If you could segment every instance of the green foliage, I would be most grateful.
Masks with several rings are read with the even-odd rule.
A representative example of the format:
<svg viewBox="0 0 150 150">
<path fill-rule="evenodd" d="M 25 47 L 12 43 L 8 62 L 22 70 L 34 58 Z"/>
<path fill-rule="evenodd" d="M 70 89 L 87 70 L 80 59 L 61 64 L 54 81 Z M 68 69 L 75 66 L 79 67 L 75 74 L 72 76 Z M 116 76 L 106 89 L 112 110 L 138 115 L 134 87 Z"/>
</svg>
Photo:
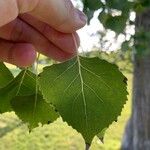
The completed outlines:
<svg viewBox="0 0 150 150">
<path fill-rule="evenodd" d="M 44 101 L 42 96 L 38 94 L 39 95 L 24 96 L 14 97 L 16 98 L 12 99 L 12 107 L 15 112 L 19 117 L 22 121 L 29 123 L 29 128 L 32 129 L 38 126 L 39 123 L 43 124 L 47 124 L 52 122 L 56 120 L 59 116 L 55 111 L 54 107 L 53 107 L 50 105 L 49 105 Z"/>
<path fill-rule="evenodd" d="M 94 13 L 94 12 L 102 7 L 103 7 L 103 3 L 99 0 L 82 0 L 84 5 L 84 11 L 88 17 L 88 24 L 93 17 Z"/>
<path fill-rule="evenodd" d="M 0 89 L 0 104 L 1 102 L 0 109 L 1 113 L 7 112 L 10 111 L 15 111 L 16 113 L 20 118 L 20 119 L 29 124 L 29 128 L 31 129 L 38 126 L 38 123 L 42 123 L 43 124 L 52 122 L 58 118 L 58 114 L 55 111 L 53 107 L 45 102 L 40 94 L 40 92 L 36 93 L 36 75 L 31 72 L 27 70 L 24 70 L 15 78 L 7 85 L 3 88 Z"/>
<path fill-rule="evenodd" d="M 148 0 L 135 0 L 134 3 L 135 1 L 133 8 L 137 13 L 139 13 L 143 12 L 147 9 L 149 9 L 150 5 L 150 1 Z"/>
<path fill-rule="evenodd" d="M 12 80 L 13 80 L 13 75 L 12 74 L 4 64 L 0 62 L 0 88 L 4 87 L 6 85 Z"/>
<path fill-rule="evenodd" d="M 118 34 L 124 31 L 124 30 L 126 26 L 126 24 L 127 18 L 122 15 L 120 16 L 113 16 L 109 14 L 104 12 L 103 10 L 99 15 L 99 19 L 106 29 L 110 29 L 114 31 Z"/>
<path fill-rule="evenodd" d="M 112 9 L 123 10 L 127 8 L 129 4 L 128 0 L 120 0 L 122 1 L 118 0 L 106 0 L 106 6 Z"/>
<path fill-rule="evenodd" d="M 64 63 L 53 65 L 44 69 L 44 72 L 39 75 L 39 77 L 27 69 L 20 72 L 19 75 L 9 81 L 4 87 L 0 89 L 0 103 L 1 101 L 0 109 L 1 113 L 10 111 L 14 111 L 22 121 L 28 123 L 29 128 L 32 129 L 38 126 L 39 123 L 44 124 L 51 123 L 58 118 L 60 113 L 63 120 L 65 121 L 75 129 L 82 134 L 87 144 L 91 144 L 92 140 L 95 135 L 99 134 L 113 122 L 117 120 L 118 115 L 120 115 L 121 111 L 126 100 L 126 94 L 127 96 L 126 88 L 126 84 L 124 81 L 125 78 L 120 72 L 116 66 L 107 62 L 96 57 L 92 58 L 87 58 L 78 56 Z M 10 74 L 6 67 L 7 66 L 2 65 L 2 68 L 6 70 L 7 74 Z M 39 91 L 38 86 L 41 86 Z M 56 109 L 58 112 L 57 114 Z"/>
<path fill-rule="evenodd" d="M 122 44 L 121 50 L 124 51 L 126 51 L 130 49 L 129 45 L 130 43 L 130 41 L 124 41 Z"/>
<path fill-rule="evenodd" d="M 65 121 L 75 129 L 82 134 L 86 142 L 86 143 L 90 144 L 94 136 L 110 125 L 114 121 L 115 121 L 120 113 L 123 106 L 127 98 L 126 97 L 127 94 L 126 89 L 126 83 L 123 82 L 125 77 L 121 74 L 116 66 L 98 58 L 90 58 L 78 57 L 64 63 L 55 65 L 45 68 L 43 73 L 40 74 L 39 85 L 44 97 L 46 101 L 53 104 L 59 112 L 63 119 Z M 111 111 L 107 111 L 111 108 Z M 52 82 L 47 82 L 49 80 Z"/>
<path fill-rule="evenodd" d="M 84 141 L 80 134 L 79 134 L 60 119 L 51 124 L 36 128 L 29 134 L 28 131 L 27 126 L 22 123 L 14 114 L 15 113 L 6 113 L 2 115 L 0 115 L 0 150 L 27 150 L 31 149 L 36 150 L 71 150 L 84 150 Z M 132 75 L 130 74 L 125 74 L 128 79 L 128 86 L 129 96 L 128 98 L 129 100 L 125 106 L 120 117 L 118 119 L 118 123 L 114 122 L 106 131 L 104 139 L 104 143 L 100 142 L 100 140 L 99 139 L 95 137 L 90 148 L 90 150 L 118 150 L 120 149 L 122 137 L 126 123 L 130 115 L 131 103 L 131 99 L 132 79 Z"/>
<path fill-rule="evenodd" d="M 84 1 L 84 11 L 87 15 L 89 20 L 89 23 L 95 11 L 99 9 L 100 10 L 99 16 L 98 18 L 106 30 L 109 29 L 113 31 L 118 35 L 122 33 L 123 34 L 126 36 L 126 27 L 130 25 L 136 25 L 135 22 L 136 21 L 130 20 L 130 13 L 134 11 L 136 13 L 139 15 L 141 14 L 139 13 L 147 12 L 145 11 L 149 10 L 150 5 L 150 1 L 148 0 L 136 0 L 132 1 L 128 0 L 110 0 L 100 1 L 100 0 L 95 2 L 95 6 L 94 3 L 93 5 L 94 1 L 91 1 L 91 3 L 86 3 L 88 2 Z M 147 31 L 146 32 L 144 28 L 144 37 L 143 39 L 143 35 L 139 35 L 139 33 L 136 33 L 135 35 L 135 39 L 133 39 L 133 35 L 132 34 L 130 38 L 127 43 L 126 41 L 125 41 L 122 46 L 123 51 L 125 47 L 126 50 L 127 48 L 127 44 L 133 43 L 133 41 L 137 41 L 136 42 L 134 46 L 134 50 L 140 57 L 143 55 L 149 55 L 149 39 Z M 139 30 L 137 26 L 136 32 L 140 32 L 137 30 Z M 88 15 L 91 14 L 93 14 L 92 15 Z M 129 44 L 128 47 L 130 46 Z M 138 35 L 138 39 L 137 37 Z"/>
<path fill-rule="evenodd" d="M 103 3 L 99 0 L 83 0 L 84 5 L 85 9 L 96 10 L 97 10 L 103 6 Z"/>
<path fill-rule="evenodd" d="M 0 89 L 0 103 L 1 103 L 0 107 L 0 111 L 3 113 L 8 111 L 12 111 L 11 105 L 10 103 L 13 97 L 14 98 L 16 96 L 23 96 L 33 94 L 35 91 L 35 87 L 34 80 L 33 76 L 34 76 L 31 72 L 27 71 L 22 71 L 16 78 L 12 80 L 9 84 L 4 87 Z M 4 78 L 6 77 L 4 76 L 3 76 Z"/>
<path fill-rule="evenodd" d="M 106 0 L 106 2 L 104 3 L 99 0 L 92 1 L 90 0 L 85 0 L 83 1 L 84 7 L 84 11 L 87 15 L 89 20 L 93 17 L 94 11 L 101 9 L 102 10 L 99 15 L 99 19 L 100 21 L 106 29 L 110 29 L 116 32 L 117 34 L 122 33 L 123 33 L 126 26 L 126 23 L 129 17 L 129 13 L 132 5 L 131 5 L 132 3 L 126 0 L 121 1 L 119 0 Z M 117 15 L 113 15 L 119 11 L 121 11 L 121 14 L 116 16 Z"/>
</svg>

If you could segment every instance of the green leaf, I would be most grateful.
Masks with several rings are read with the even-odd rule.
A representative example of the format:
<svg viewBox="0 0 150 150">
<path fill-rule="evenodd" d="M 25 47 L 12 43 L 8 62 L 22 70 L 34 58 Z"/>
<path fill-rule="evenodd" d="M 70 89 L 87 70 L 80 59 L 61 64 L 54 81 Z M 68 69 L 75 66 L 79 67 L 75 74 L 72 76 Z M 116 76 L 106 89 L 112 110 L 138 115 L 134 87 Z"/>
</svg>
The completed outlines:
<svg viewBox="0 0 150 150">
<path fill-rule="evenodd" d="M 25 122 L 29 123 L 29 129 L 32 129 L 38 126 L 38 122 L 39 123 L 45 124 L 50 123 L 56 120 L 59 116 L 57 112 L 55 111 L 54 107 L 53 107 L 49 104 L 48 104 L 44 101 L 42 96 L 38 94 L 36 97 L 36 95 L 26 96 L 15 97 L 11 102 L 12 103 L 12 107 L 15 112 L 18 116 L 19 118 Z"/>
<path fill-rule="evenodd" d="M 103 3 L 99 0 L 83 0 L 84 5 L 84 9 L 83 10 L 86 15 L 88 19 L 87 21 L 89 25 L 91 19 L 92 19 L 95 12 L 95 10 L 97 10 L 101 8 L 102 6 L 103 8 Z"/>
<path fill-rule="evenodd" d="M 101 23 L 105 26 L 105 24 L 107 20 L 110 16 L 110 14 L 109 14 L 104 11 L 103 11 L 99 14 L 98 18 Z"/>
<path fill-rule="evenodd" d="M 24 70 L 13 80 L 5 87 L 1 89 L 0 90 L 0 109 L 1 113 L 14 110 L 20 119 L 29 124 L 29 128 L 32 129 L 38 126 L 38 123 L 46 124 L 44 123 L 50 123 L 57 119 L 59 115 L 57 114 L 53 106 L 51 105 L 46 103 L 43 99 L 39 92 L 36 94 L 36 83 L 36 75 L 31 72 L 27 70 Z"/>
<path fill-rule="evenodd" d="M 140 0 L 137 2 L 143 6 L 143 7 L 148 8 L 150 7 L 150 1 L 148 0 Z"/>
<path fill-rule="evenodd" d="M 13 75 L 12 74 L 4 64 L 0 62 L 0 88 L 2 88 L 7 85 L 10 81 L 14 79 Z"/>
<path fill-rule="evenodd" d="M 111 15 L 104 12 L 101 12 L 99 15 L 99 19 L 106 29 L 110 29 L 114 31 L 119 34 L 120 32 L 121 34 L 124 30 L 126 26 L 127 17 L 126 19 L 126 17 L 121 15 L 122 16 L 111 16 Z"/>
<path fill-rule="evenodd" d="M 3 113 L 8 111 L 12 111 L 12 109 L 10 103 L 11 99 L 18 95 L 19 96 L 25 96 L 30 95 L 35 93 L 35 75 L 32 73 L 28 71 L 22 71 L 16 78 L 11 81 L 8 85 L 3 88 L 0 89 L 0 112 Z"/>
<path fill-rule="evenodd" d="M 44 72 L 40 74 L 39 83 L 40 89 L 46 101 L 53 104 L 59 112 L 63 119 L 65 121 L 75 129 L 82 134 L 87 144 L 91 144 L 92 139 L 96 135 L 105 128 L 106 128 L 114 121 L 115 121 L 120 114 L 124 104 L 127 98 L 126 83 L 123 82 L 125 78 L 116 66 L 98 58 L 90 58 L 78 57 L 70 60 L 61 64 L 56 64 L 52 66 L 44 68 Z"/>
<path fill-rule="evenodd" d="M 84 7 L 89 9 L 92 10 L 96 10 L 100 9 L 103 5 L 103 3 L 99 0 L 84 0 Z"/>
<path fill-rule="evenodd" d="M 106 0 L 106 5 L 110 8 L 115 9 L 122 10 L 127 7 L 129 7 L 129 4 L 128 0 Z"/>
<path fill-rule="evenodd" d="M 130 49 L 129 45 L 130 43 L 130 41 L 124 41 L 121 46 L 121 50 L 124 51 L 126 51 Z"/>
</svg>

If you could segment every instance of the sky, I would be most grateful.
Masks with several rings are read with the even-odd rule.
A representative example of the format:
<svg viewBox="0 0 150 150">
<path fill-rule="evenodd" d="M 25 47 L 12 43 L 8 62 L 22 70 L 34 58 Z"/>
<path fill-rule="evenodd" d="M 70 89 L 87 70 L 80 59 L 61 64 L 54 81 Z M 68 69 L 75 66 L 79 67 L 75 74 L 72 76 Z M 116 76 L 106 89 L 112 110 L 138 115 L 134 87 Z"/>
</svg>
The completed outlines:
<svg viewBox="0 0 150 150">
<path fill-rule="evenodd" d="M 93 47 L 94 46 L 99 47 L 99 45 L 100 37 L 97 35 L 95 34 L 99 31 L 103 31 L 104 29 L 102 25 L 97 18 L 99 14 L 100 10 L 96 11 L 92 20 L 90 21 L 90 25 L 87 25 L 83 28 L 78 31 L 79 37 L 80 35 L 81 45 L 81 49 L 84 51 L 90 51 Z M 122 42 L 125 41 L 125 36 L 123 34 L 118 37 L 116 42 L 115 35 L 115 33 L 113 31 L 109 31 L 106 35 L 106 37 L 105 38 L 109 41 L 107 42 L 105 48 L 103 49 L 107 51 L 111 51 L 118 50 L 119 49 Z M 71 0 L 75 6 L 78 6 L 81 11 L 83 8 L 82 2 L 81 4 L 79 0 Z M 134 26 L 130 26 L 132 27 L 127 27 L 127 33 L 132 34 L 134 34 Z M 130 16 L 130 20 L 134 21 L 135 17 L 135 13 L 133 11 Z M 127 39 L 128 40 L 130 36 L 130 35 L 126 37 Z M 110 45 L 111 43 L 111 47 Z"/>
</svg>

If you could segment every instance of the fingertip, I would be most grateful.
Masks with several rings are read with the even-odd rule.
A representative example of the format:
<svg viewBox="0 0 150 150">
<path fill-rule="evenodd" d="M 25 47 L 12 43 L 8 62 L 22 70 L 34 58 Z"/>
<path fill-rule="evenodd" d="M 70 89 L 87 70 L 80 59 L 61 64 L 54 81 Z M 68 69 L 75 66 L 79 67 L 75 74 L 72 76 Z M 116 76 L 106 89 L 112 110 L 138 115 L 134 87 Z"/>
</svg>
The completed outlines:
<svg viewBox="0 0 150 150">
<path fill-rule="evenodd" d="M 65 33 L 70 33 L 75 32 L 85 26 L 87 22 L 87 18 L 85 14 L 81 11 L 75 8 L 72 10 L 71 9 L 72 13 L 69 14 L 71 15 L 67 15 L 70 17 L 66 18 L 66 21 L 65 21 L 61 24 L 60 25 L 55 27 L 58 31 Z"/>
<path fill-rule="evenodd" d="M 74 13 L 74 18 L 76 19 L 74 19 L 76 26 L 77 24 L 75 31 L 85 26 L 87 22 L 87 17 L 83 12 L 78 9 L 75 8 Z"/>
<path fill-rule="evenodd" d="M 36 53 L 35 49 L 32 44 L 17 44 L 12 50 L 13 52 L 11 57 L 10 55 L 11 59 L 9 59 L 10 63 L 12 63 L 18 66 L 19 67 L 28 67 L 30 66 L 35 62 L 36 58 Z"/>
</svg>

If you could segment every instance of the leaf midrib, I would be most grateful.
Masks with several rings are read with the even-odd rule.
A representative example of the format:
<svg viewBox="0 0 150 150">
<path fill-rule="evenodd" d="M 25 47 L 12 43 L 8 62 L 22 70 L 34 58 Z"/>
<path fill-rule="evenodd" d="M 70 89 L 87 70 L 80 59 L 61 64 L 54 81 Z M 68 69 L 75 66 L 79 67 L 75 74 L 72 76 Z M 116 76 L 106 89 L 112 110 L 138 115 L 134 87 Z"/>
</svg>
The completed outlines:
<svg viewBox="0 0 150 150">
<path fill-rule="evenodd" d="M 81 69 L 81 64 L 79 55 L 77 55 L 77 59 L 79 72 L 79 75 L 81 83 L 81 90 L 83 99 L 84 107 L 84 111 L 85 115 L 86 125 L 85 130 L 88 130 L 87 129 L 88 122 L 87 119 L 87 107 L 85 95 L 84 90 L 84 82 Z M 86 131 L 86 132 L 87 132 L 88 131 Z"/>
</svg>

